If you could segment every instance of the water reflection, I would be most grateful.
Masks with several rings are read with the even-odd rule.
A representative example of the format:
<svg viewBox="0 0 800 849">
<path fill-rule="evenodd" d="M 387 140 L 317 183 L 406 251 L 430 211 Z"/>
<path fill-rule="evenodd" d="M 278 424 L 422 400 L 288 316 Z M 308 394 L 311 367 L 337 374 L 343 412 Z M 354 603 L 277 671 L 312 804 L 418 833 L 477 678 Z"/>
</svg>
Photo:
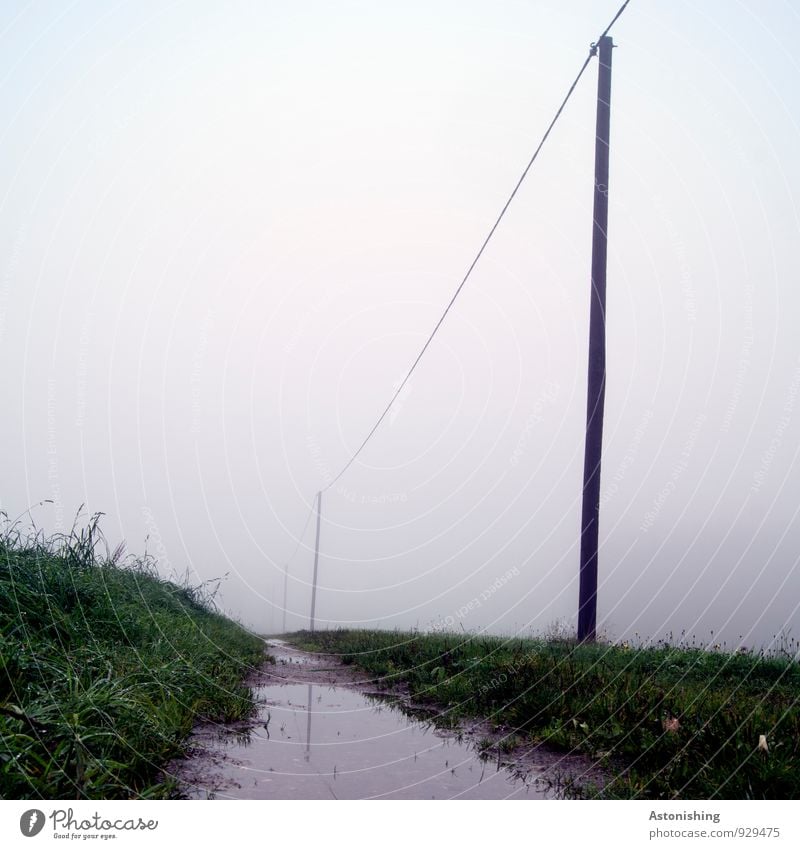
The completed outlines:
<svg viewBox="0 0 800 849">
<path fill-rule="evenodd" d="M 306 745 L 305 758 L 306 762 L 310 762 L 311 736 L 312 712 L 312 707 L 313 685 L 309 683 L 308 685 L 307 708 L 307 718 Z"/>
<path fill-rule="evenodd" d="M 390 703 L 378 702 L 351 689 L 303 683 L 276 684 L 259 689 L 263 719 L 246 742 L 240 735 L 228 735 L 216 744 L 224 757 L 211 758 L 206 774 L 185 786 L 186 794 L 195 798 L 306 799 L 404 798 L 408 799 L 455 798 L 527 798 L 544 797 L 544 789 L 515 777 L 505 769 L 487 770 L 485 762 L 471 746 L 425 723 L 410 718 Z"/>
</svg>

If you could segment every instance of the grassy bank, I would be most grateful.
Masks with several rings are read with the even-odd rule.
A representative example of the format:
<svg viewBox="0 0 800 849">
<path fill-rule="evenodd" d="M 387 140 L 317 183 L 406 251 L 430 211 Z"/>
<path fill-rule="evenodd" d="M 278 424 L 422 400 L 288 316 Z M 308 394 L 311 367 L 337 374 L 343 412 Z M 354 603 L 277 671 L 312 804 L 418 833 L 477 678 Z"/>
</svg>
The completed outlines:
<svg viewBox="0 0 800 849">
<path fill-rule="evenodd" d="M 264 662 L 263 642 L 215 611 L 201 592 L 160 579 L 150 559 L 128 559 L 121 566 L 113 555 L 100 556 L 102 542 L 95 518 L 83 529 L 64 536 L 22 535 L 7 526 L 0 537 L 0 798 L 115 798 L 162 797 L 172 793 L 170 784 L 159 781 L 159 768 L 178 754 L 194 723 L 201 719 L 240 719 L 253 708 L 250 690 L 241 683 L 248 669 Z"/>
<path fill-rule="evenodd" d="M 663 645 L 649 649 L 606 645 L 577 645 L 568 641 L 506 639 L 465 635 L 343 630 L 293 634 L 289 639 L 303 648 L 334 653 L 389 684 L 406 682 L 416 700 L 445 708 L 445 716 L 455 722 L 460 716 L 485 717 L 508 730 L 508 742 L 520 739 L 543 741 L 562 750 L 584 752 L 600 761 L 615 777 L 600 794 L 610 798 L 735 798 L 791 799 L 800 797 L 800 665 L 791 658 L 769 658 Z"/>
</svg>

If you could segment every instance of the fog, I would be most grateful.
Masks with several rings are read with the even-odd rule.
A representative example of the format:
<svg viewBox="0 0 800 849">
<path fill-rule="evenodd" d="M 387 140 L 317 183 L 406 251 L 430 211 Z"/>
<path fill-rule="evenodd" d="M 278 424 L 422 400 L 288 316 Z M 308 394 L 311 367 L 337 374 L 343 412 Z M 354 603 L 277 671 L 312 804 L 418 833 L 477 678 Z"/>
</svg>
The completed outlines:
<svg viewBox="0 0 800 849">
<path fill-rule="evenodd" d="M 78 510 L 101 511 L 108 541 L 156 556 L 161 574 L 202 581 L 225 576 L 217 599 L 224 609 L 261 633 L 281 631 L 284 564 L 289 560 L 287 629 L 308 624 L 315 521 L 297 543 L 315 496 L 347 462 L 393 394 L 461 279 L 593 42 L 617 9 L 618 2 L 340 2 L 78 3 L 63 7 L 5 3 L 0 24 L 0 240 L 0 338 L 3 388 L 1 509 L 13 519 L 30 511 L 39 528 L 68 530 Z M 598 628 L 613 639 L 692 634 L 707 642 L 759 646 L 800 627 L 800 490 L 798 189 L 800 184 L 799 14 L 787 2 L 633 2 L 614 29 L 608 284 L 608 367 L 600 529 Z M 586 390 L 596 74 L 594 61 L 479 265 L 397 403 L 357 461 L 323 497 L 316 624 L 526 633 L 572 627 L 575 623 Z"/>
</svg>

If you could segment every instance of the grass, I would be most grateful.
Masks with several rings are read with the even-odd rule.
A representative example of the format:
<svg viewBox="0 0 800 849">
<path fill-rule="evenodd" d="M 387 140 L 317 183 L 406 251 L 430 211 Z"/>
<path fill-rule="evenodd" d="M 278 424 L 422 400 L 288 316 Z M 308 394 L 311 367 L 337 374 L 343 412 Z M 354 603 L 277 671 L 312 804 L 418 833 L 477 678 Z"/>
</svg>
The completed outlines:
<svg viewBox="0 0 800 849">
<path fill-rule="evenodd" d="M 162 780 L 160 769 L 171 759 L 182 754 L 192 726 L 200 720 L 232 720 L 246 717 L 254 707 L 251 690 L 241 682 L 249 669 L 264 663 L 263 642 L 215 611 L 206 588 L 182 586 L 160 578 L 151 559 L 121 558 L 122 551 L 101 553 L 104 543 L 96 515 L 83 528 L 47 539 L 41 533 L 23 532 L 6 522 L 0 534 L 0 798 L 96 799 L 169 797 L 177 792 L 171 781 Z"/>
<path fill-rule="evenodd" d="M 511 639 L 463 634 L 426 634 L 377 631 L 339 630 L 289 635 L 289 639 L 302 648 L 338 654 L 345 663 L 356 663 L 383 684 L 407 683 L 414 700 L 443 708 L 451 721 L 464 717 L 486 717 L 506 732 L 509 740 L 544 742 L 562 750 L 586 753 L 607 768 L 613 777 L 606 787 L 572 792 L 609 798 L 686 799 L 794 799 L 800 796 L 800 665 L 793 656 L 767 656 L 664 643 L 654 646 L 580 645 L 571 640 Z"/>
</svg>

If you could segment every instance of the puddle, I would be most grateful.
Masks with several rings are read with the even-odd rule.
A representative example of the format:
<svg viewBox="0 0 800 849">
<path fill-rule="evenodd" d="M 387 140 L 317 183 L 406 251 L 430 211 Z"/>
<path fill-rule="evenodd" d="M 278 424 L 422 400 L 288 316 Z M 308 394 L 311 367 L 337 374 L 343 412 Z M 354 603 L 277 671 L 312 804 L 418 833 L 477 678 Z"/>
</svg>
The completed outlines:
<svg viewBox="0 0 800 849">
<path fill-rule="evenodd" d="M 283 684 L 259 688 L 257 695 L 268 702 L 260 710 L 259 724 L 248 732 L 228 733 L 216 738 L 224 756 L 213 763 L 205 779 L 183 788 L 190 798 L 288 799 L 353 799 L 376 798 L 415 799 L 492 799 L 545 797 L 533 782 L 515 778 L 507 770 L 480 758 L 472 747 L 430 726 L 408 718 L 396 708 L 373 700 L 349 689 L 308 684 Z"/>
<path fill-rule="evenodd" d="M 545 757 L 519 775 L 492 759 L 482 758 L 471 741 L 437 729 L 429 722 L 412 718 L 390 702 L 362 692 L 370 682 L 359 679 L 353 667 L 331 666 L 335 659 L 304 653 L 277 641 L 269 642 L 269 651 L 277 658 L 266 684 L 254 688 L 260 707 L 258 715 L 244 730 L 209 726 L 197 730 L 193 736 L 199 753 L 170 769 L 188 798 L 251 799 L 539 799 L 556 797 L 545 777 L 553 775 L 554 763 Z"/>
</svg>

